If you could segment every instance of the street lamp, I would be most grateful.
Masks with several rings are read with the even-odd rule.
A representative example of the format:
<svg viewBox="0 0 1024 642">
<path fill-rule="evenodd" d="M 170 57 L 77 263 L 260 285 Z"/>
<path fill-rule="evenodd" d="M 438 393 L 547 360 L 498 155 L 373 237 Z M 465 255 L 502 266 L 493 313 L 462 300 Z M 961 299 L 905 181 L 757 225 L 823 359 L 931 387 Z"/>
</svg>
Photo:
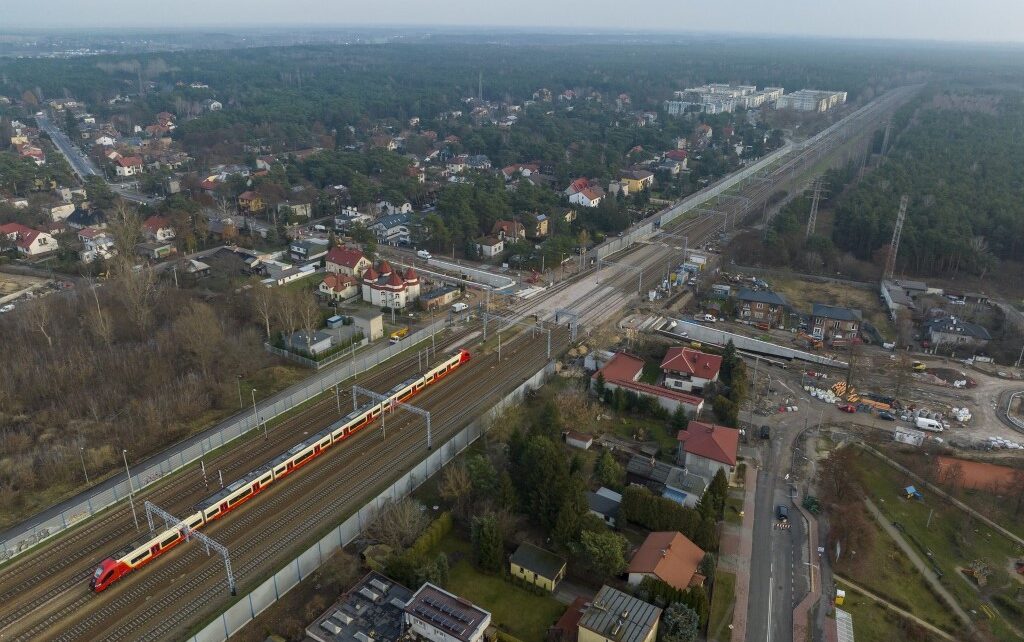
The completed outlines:
<svg viewBox="0 0 1024 642">
<path fill-rule="evenodd" d="M 137 516 L 134 505 L 133 492 L 133 488 L 130 471 L 127 460 L 127 449 L 122 450 L 128 480 L 130 504 L 135 524 L 137 530 L 139 529 L 139 525 Z"/>
<path fill-rule="evenodd" d="M 243 405 L 242 395 L 241 390 L 241 385 L 242 374 L 237 374 L 236 378 L 238 390 L 239 404 L 240 409 L 242 409 Z"/>
<path fill-rule="evenodd" d="M 255 392 L 258 390 L 254 388 L 251 391 L 253 407 L 254 417 L 255 422 L 257 427 L 259 426 L 259 418 L 257 413 L 257 409 L 255 397 Z M 267 429 L 265 425 L 264 426 L 265 438 L 268 438 Z"/>
<path fill-rule="evenodd" d="M 90 482 L 86 467 L 84 460 L 84 447 L 80 446 L 80 458 L 82 465 L 85 478 L 87 485 L 90 485 Z"/>
</svg>

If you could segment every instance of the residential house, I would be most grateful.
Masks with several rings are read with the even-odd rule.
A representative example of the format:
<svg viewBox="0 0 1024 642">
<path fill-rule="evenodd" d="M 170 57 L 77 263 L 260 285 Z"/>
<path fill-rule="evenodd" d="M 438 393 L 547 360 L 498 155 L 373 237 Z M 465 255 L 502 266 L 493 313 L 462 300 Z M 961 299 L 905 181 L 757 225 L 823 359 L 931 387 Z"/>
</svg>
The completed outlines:
<svg viewBox="0 0 1024 642">
<path fill-rule="evenodd" d="M 504 250 L 504 240 L 494 237 L 485 237 L 476 241 L 476 249 L 484 259 L 492 259 L 500 255 Z"/>
<path fill-rule="evenodd" d="M 81 242 L 83 247 L 79 254 L 80 260 L 84 263 L 90 263 L 98 259 L 108 260 L 117 253 L 113 237 L 106 232 L 100 229 L 89 227 L 81 229 L 78 233 L 78 238 Z"/>
<path fill-rule="evenodd" d="M 605 487 L 601 487 L 598 491 L 594 492 L 588 491 L 586 494 L 589 512 L 598 517 L 607 525 L 612 528 L 616 527 L 620 507 L 622 500 L 622 495 Z"/>
<path fill-rule="evenodd" d="M 378 214 L 389 216 L 400 214 L 411 214 L 413 211 L 413 207 L 408 201 L 397 204 L 392 204 L 390 201 L 384 200 L 377 203 L 376 207 Z"/>
<path fill-rule="evenodd" d="M 526 227 L 517 221 L 498 220 L 493 224 L 491 232 L 491 236 L 505 241 L 514 242 L 521 239 L 525 239 L 527 235 Z"/>
<path fill-rule="evenodd" d="M 570 202 L 581 206 L 590 208 L 597 207 L 605 197 L 605 191 L 599 186 L 591 186 L 577 192 L 569 197 Z"/>
<path fill-rule="evenodd" d="M 754 290 L 743 288 L 736 294 L 737 304 L 737 314 L 738 318 L 758 323 L 767 323 L 775 328 L 784 325 L 787 304 L 784 298 L 774 292 L 766 290 Z"/>
<path fill-rule="evenodd" d="M 0 226 L 0 235 L 12 242 L 18 253 L 24 256 L 33 257 L 59 250 L 57 240 L 49 233 L 33 229 L 18 223 L 7 223 Z"/>
<path fill-rule="evenodd" d="M 548 631 L 547 642 L 578 642 L 579 623 L 585 610 L 589 603 L 586 597 L 581 596 L 577 596 L 562 615 Z"/>
<path fill-rule="evenodd" d="M 554 591 L 558 583 L 564 578 L 566 571 L 566 561 L 555 554 L 527 542 L 523 542 L 509 558 L 510 572 L 511 576 L 523 580 L 550 592 Z"/>
<path fill-rule="evenodd" d="M 718 380 L 722 360 L 721 356 L 704 353 L 688 347 L 671 347 L 667 352 L 660 366 L 664 374 L 664 386 L 671 389 L 680 390 L 698 395 L 702 394 L 708 383 Z"/>
<path fill-rule="evenodd" d="M 210 265 L 195 259 L 188 259 L 184 262 L 183 271 L 186 275 L 196 279 L 202 278 L 210 275 L 212 269 Z"/>
<path fill-rule="evenodd" d="M 328 273 L 324 278 L 318 287 L 318 292 L 326 299 L 332 301 L 343 301 L 359 295 L 360 289 L 357 279 L 350 275 L 346 274 Z"/>
<path fill-rule="evenodd" d="M 353 321 L 353 325 L 357 328 L 368 341 L 376 341 L 384 336 L 383 316 L 378 312 L 356 312 L 349 315 Z"/>
<path fill-rule="evenodd" d="M 371 261 L 357 248 L 345 246 L 339 246 L 329 249 L 325 259 L 325 268 L 328 273 L 345 275 L 353 277 L 359 277 L 372 265 Z"/>
<path fill-rule="evenodd" d="M 420 282 L 414 269 L 410 267 L 404 273 L 397 269 L 393 269 L 386 260 L 381 260 L 376 269 L 372 266 L 366 270 L 362 276 L 362 299 L 378 307 L 386 307 L 394 309 L 404 309 L 418 299 L 420 292 Z"/>
<path fill-rule="evenodd" d="M 678 433 L 677 463 L 686 467 L 687 471 L 700 476 L 709 481 L 722 469 L 727 475 L 731 473 L 736 465 L 739 439 L 739 431 L 733 428 L 699 421 L 690 421 L 686 429 Z"/>
<path fill-rule="evenodd" d="M 74 213 L 76 209 L 76 205 L 72 203 L 64 203 L 57 205 L 43 207 L 44 212 L 48 214 L 52 221 L 61 221 L 65 220 Z"/>
<path fill-rule="evenodd" d="M 129 156 L 127 157 L 120 157 L 116 159 L 115 164 L 116 175 L 119 177 L 130 177 L 143 173 L 143 159 L 137 156 Z"/>
<path fill-rule="evenodd" d="M 654 174 L 647 170 L 627 170 L 620 172 L 620 180 L 624 182 L 628 185 L 630 193 L 636 193 L 643 191 L 652 187 L 654 179 Z"/>
<path fill-rule="evenodd" d="M 409 225 L 411 218 L 408 213 L 399 213 L 382 217 L 376 220 L 369 228 L 377 237 L 379 243 L 392 245 L 405 244 L 409 243 L 411 239 L 411 234 Z"/>
<path fill-rule="evenodd" d="M 656 494 L 686 507 L 695 507 L 706 490 L 709 482 L 701 476 L 687 470 L 656 459 L 651 455 L 633 455 L 627 463 L 626 470 L 626 480 L 628 484 L 643 485 Z"/>
<path fill-rule="evenodd" d="M 546 237 L 549 233 L 550 228 L 549 225 L 550 222 L 548 216 L 543 214 L 527 215 L 525 224 L 527 236 L 533 239 L 540 239 Z"/>
<path fill-rule="evenodd" d="M 638 382 L 644 366 L 643 360 L 623 352 L 619 352 L 603 367 L 592 375 L 592 386 L 599 377 L 603 377 L 606 389 L 613 390 L 620 388 L 627 392 L 653 397 L 666 411 L 673 412 L 681 406 L 688 416 L 694 416 L 700 412 L 703 407 L 703 399 L 695 395 L 649 384 Z"/>
<path fill-rule="evenodd" d="M 397 150 L 398 146 L 395 140 L 392 136 L 381 134 L 371 136 L 370 141 L 370 147 L 375 148 L 384 149 L 390 151 Z"/>
<path fill-rule="evenodd" d="M 483 642 L 484 634 L 491 622 L 491 614 L 467 601 L 428 582 L 420 587 L 404 607 L 406 624 L 409 630 L 417 636 L 430 642 Z"/>
<path fill-rule="evenodd" d="M 682 148 L 679 148 L 667 151 L 664 155 L 665 160 L 669 160 L 681 163 L 683 164 L 683 169 L 686 169 L 686 165 L 688 160 L 688 154 L 686 150 Z M 681 138 L 676 140 L 685 144 L 685 139 Z"/>
<path fill-rule="evenodd" d="M 679 532 L 651 532 L 634 554 L 628 566 L 628 583 L 633 586 L 638 586 L 644 578 L 658 579 L 681 591 L 704 585 L 705 577 L 697 571 L 705 555 L 703 550 Z"/>
<path fill-rule="evenodd" d="M 853 339 L 858 335 L 862 319 L 861 310 L 851 309 L 836 306 L 814 303 L 812 307 L 812 335 L 819 339 Z"/>
<path fill-rule="evenodd" d="M 414 594 L 411 590 L 376 572 L 370 572 L 351 588 L 305 629 L 306 639 L 316 642 L 368 642 L 372 640 L 382 642 L 401 639 L 406 628 L 404 606 Z M 283 642 L 283 638 L 269 636 L 265 642 L 277 639 Z"/>
<path fill-rule="evenodd" d="M 311 333 L 304 331 L 298 331 L 287 337 L 286 342 L 288 346 L 291 350 L 306 352 L 315 356 L 331 349 L 333 345 L 333 336 L 321 331 L 315 331 Z"/>
<path fill-rule="evenodd" d="M 257 170 L 265 170 L 269 171 L 272 167 L 275 162 L 277 162 L 277 158 L 273 156 L 261 156 L 257 157 L 255 165 Z"/>
<path fill-rule="evenodd" d="M 492 164 L 488 157 L 484 155 L 472 155 L 466 158 L 466 167 L 470 169 L 481 170 L 491 169 Z"/>
<path fill-rule="evenodd" d="M 264 211 L 264 202 L 262 196 L 254 191 L 250 190 L 244 192 L 238 196 L 237 202 L 238 206 L 238 210 L 240 214 L 256 214 Z"/>
<path fill-rule="evenodd" d="M 973 348 L 984 348 L 991 339 L 991 335 L 985 328 L 977 324 L 952 316 L 945 316 L 925 321 L 922 325 L 922 334 L 926 335 L 933 348 L 965 346 Z"/>
<path fill-rule="evenodd" d="M 609 586 L 605 585 L 600 590 L 582 616 L 579 622 L 578 642 L 652 642 L 656 639 L 662 610 L 655 606 Z"/>
<path fill-rule="evenodd" d="M 147 218 L 143 223 L 143 232 L 146 237 L 154 241 L 164 242 L 169 241 L 175 238 L 175 231 L 166 218 L 154 215 Z"/>
<path fill-rule="evenodd" d="M 325 239 L 311 238 L 309 239 L 299 239 L 292 241 L 289 245 L 289 252 L 292 259 L 299 262 L 308 261 L 312 261 L 324 257 L 328 254 L 329 242 Z"/>
</svg>

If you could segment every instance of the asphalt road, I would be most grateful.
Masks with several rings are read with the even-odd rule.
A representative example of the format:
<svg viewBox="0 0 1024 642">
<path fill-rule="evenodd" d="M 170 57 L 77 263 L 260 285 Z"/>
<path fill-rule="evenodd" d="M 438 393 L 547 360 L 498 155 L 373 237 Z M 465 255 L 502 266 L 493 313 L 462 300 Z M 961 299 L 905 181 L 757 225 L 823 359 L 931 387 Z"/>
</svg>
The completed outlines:
<svg viewBox="0 0 1024 642">
<path fill-rule="evenodd" d="M 61 130 L 44 114 L 35 117 L 40 128 L 48 134 L 52 142 L 64 156 L 73 170 L 83 182 L 89 176 L 103 176 L 93 161 L 71 142 L 67 135 Z M 110 189 L 124 198 L 137 203 L 152 204 L 160 199 L 147 196 L 121 185 L 107 181 Z"/>
</svg>

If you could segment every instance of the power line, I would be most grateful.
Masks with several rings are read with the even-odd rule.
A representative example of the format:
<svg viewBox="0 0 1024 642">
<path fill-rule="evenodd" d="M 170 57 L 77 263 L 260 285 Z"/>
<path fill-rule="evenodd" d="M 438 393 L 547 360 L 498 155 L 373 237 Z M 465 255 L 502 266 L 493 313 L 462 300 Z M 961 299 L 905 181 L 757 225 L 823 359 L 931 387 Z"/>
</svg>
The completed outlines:
<svg viewBox="0 0 1024 642">
<path fill-rule="evenodd" d="M 909 197 L 905 193 L 901 198 L 899 209 L 888 253 L 886 267 L 884 274 L 884 279 L 892 279 L 894 274 L 897 255 L 906 214 Z"/>
</svg>

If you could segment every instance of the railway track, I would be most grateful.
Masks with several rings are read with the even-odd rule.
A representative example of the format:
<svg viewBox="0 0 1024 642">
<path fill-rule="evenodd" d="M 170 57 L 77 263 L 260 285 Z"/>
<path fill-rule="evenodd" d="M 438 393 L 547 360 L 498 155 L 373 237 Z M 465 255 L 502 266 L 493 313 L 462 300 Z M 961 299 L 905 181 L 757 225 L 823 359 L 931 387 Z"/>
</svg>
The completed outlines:
<svg viewBox="0 0 1024 642">
<path fill-rule="evenodd" d="M 0 574 L 0 602 L 6 606 L 0 616 L 0 640 L 8 637 L 7 628 L 46 605 L 63 611 L 63 605 L 52 603 L 75 586 L 84 586 L 98 559 L 138 536 L 128 505 L 121 505 L 31 553 L 10 563 Z M 337 402 L 326 396 L 297 415 L 282 422 L 263 439 L 256 436 L 211 458 L 206 462 L 210 471 L 222 470 L 229 480 L 247 472 L 255 461 L 265 461 L 285 451 L 306 435 L 314 432 L 338 419 Z M 212 491 L 195 471 L 187 470 L 140 494 L 137 499 L 149 499 L 169 510 L 183 512 Z M 404 358 L 382 370 L 359 380 L 360 385 L 385 389 L 407 377 L 408 371 L 417 368 L 418 359 L 413 356 Z M 475 330 L 474 324 L 461 331 L 438 342 L 438 350 L 445 350 Z"/>
<path fill-rule="evenodd" d="M 239 582 L 243 584 L 286 552 L 316 531 L 316 526 L 336 522 L 347 507 L 417 462 L 425 444 L 421 429 L 408 429 L 418 425 L 418 419 L 391 420 L 387 441 L 380 441 L 372 427 L 363 430 L 356 439 L 341 445 L 339 453 L 326 453 L 292 483 L 269 489 L 263 499 L 241 508 L 238 514 L 214 524 L 208 534 L 229 547 Z M 68 605 L 67 615 L 54 614 L 25 629 L 16 639 L 162 639 L 176 632 L 226 594 L 220 559 L 202 560 L 202 548 L 194 545 L 182 554 L 170 553 L 133 577 L 121 581 L 126 585 L 95 596 L 82 584 L 80 596 Z M 511 339 L 499 365 L 495 355 L 482 355 L 474 368 L 457 371 L 441 386 L 424 392 L 417 403 L 432 409 L 438 444 L 450 438 L 462 425 L 494 403 L 504 392 L 500 383 L 527 377 L 545 362 L 543 351 L 534 349 L 526 335 Z M 61 625 L 73 612 L 76 620 L 66 628 Z M 560 345 L 568 340 L 565 331 L 557 332 Z"/>
</svg>

